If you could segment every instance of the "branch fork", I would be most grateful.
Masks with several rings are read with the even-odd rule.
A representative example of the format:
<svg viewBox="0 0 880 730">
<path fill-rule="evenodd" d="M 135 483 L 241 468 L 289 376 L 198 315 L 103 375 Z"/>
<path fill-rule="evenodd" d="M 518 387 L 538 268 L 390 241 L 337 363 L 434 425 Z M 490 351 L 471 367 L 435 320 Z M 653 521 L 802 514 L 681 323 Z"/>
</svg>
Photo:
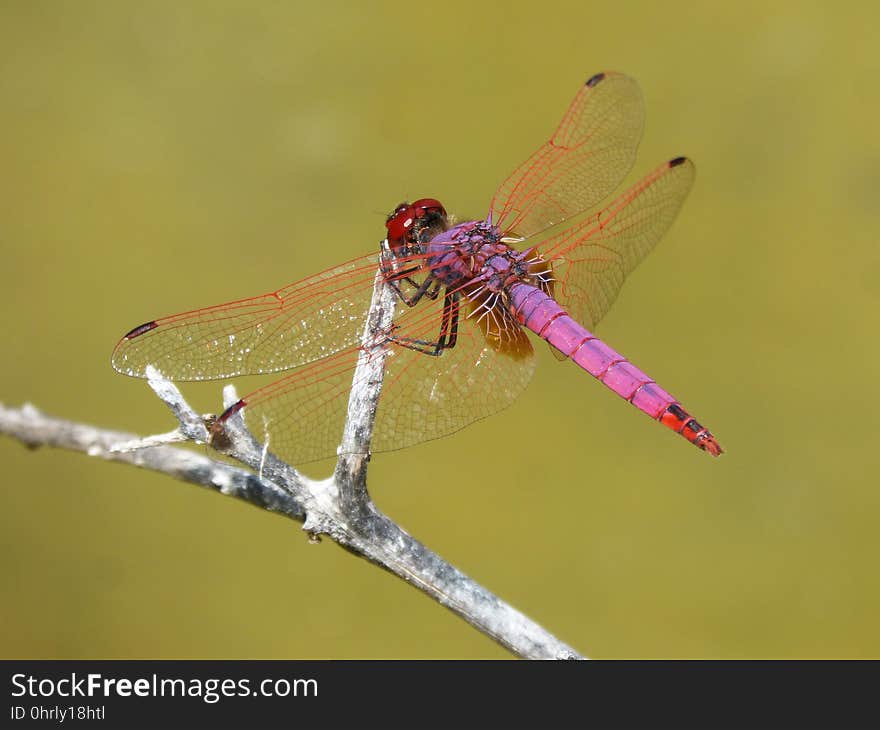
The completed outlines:
<svg viewBox="0 0 880 730">
<path fill-rule="evenodd" d="M 221 431 L 191 408 L 177 388 L 152 367 L 148 374 L 148 384 L 173 413 L 180 426 L 170 433 L 142 438 L 51 418 L 28 405 L 20 409 L 7 409 L 0 403 L 0 433 L 6 433 L 31 446 L 48 445 L 79 450 L 96 457 L 128 463 L 168 473 L 300 521 L 312 541 L 325 534 L 344 547 L 401 578 L 438 601 L 516 655 L 534 659 L 581 659 L 577 652 L 428 549 L 381 512 L 370 499 L 366 481 L 374 419 L 382 385 L 387 350 L 383 345 L 392 326 L 396 295 L 378 271 L 355 374 L 334 476 L 324 480 L 311 480 L 270 452 L 248 431 L 239 413 L 226 420 Z M 186 440 L 211 444 L 214 448 L 248 466 L 247 470 L 168 445 Z M 225 408 L 239 400 L 232 387 L 224 387 Z"/>
</svg>

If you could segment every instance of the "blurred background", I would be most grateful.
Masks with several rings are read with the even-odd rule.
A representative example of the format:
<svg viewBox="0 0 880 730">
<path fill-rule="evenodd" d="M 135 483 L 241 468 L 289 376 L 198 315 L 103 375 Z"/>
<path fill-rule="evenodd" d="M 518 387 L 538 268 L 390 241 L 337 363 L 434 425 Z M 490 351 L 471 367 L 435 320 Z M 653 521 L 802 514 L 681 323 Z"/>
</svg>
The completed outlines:
<svg viewBox="0 0 880 730">
<path fill-rule="evenodd" d="M 536 378 L 514 406 L 451 437 L 373 459 L 369 487 L 380 508 L 426 544 L 579 650 L 593 657 L 863 657 L 880 655 L 878 395 L 880 272 L 877 4 L 839 3 L 432 3 L 56 2 L 23 0 L 0 5 L 0 242 L 4 292 L 0 400 L 10 406 L 29 401 L 52 415 L 145 434 L 170 430 L 173 420 L 144 383 L 114 374 L 108 362 L 113 344 L 131 327 L 158 316 L 267 291 L 373 249 L 383 234 L 384 215 L 402 198 L 437 197 L 460 216 L 483 216 L 496 185 L 551 133 L 580 84 L 599 69 L 624 70 L 642 85 L 649 117 L 633 179 L 674 155 L 689 155 L 698 164 L 697 184 L 673 230 L 631 278 L 597 333 L 675 394 L 714 432 L 728 453 L 715 461 L 626 405 L 570 363 L 560 364 L 542 347 Z M 170 478 L 51 449 L 32 452 L 2 438 L 0 656 L 10 657 L 503 658 L 506 652 L 404 583 L 325 541 L 310 545 L 298 524 Z M 206 412 L 219 409 L 219 383 L 183 389 Z M 305 472 L 326 477 L 331 466 L 318 463 Z"/>
</svg>

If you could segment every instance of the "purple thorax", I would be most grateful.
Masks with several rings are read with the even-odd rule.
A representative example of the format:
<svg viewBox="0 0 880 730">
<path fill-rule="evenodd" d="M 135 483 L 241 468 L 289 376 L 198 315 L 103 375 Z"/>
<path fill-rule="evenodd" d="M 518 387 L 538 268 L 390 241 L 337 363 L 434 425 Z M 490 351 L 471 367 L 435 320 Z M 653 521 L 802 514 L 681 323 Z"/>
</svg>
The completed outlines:
<svg viewBox="0 0 880 730">
<path fill-rule="evenodd" d="M 485 221 L 469 221 L 456 225 L 434 237 L 427 246 L 428 264 L 434 276 L 448 287 L 456 287 L 471 281 L 485 283 L 488 289 L 498 291 L 515 279 L 519 279 L 523 272 L 518 270 L 526 265 L 522 262 L 528 254 L 520 252 L 501 240 L 502 236 L 498 229 Z"/>
</svg>

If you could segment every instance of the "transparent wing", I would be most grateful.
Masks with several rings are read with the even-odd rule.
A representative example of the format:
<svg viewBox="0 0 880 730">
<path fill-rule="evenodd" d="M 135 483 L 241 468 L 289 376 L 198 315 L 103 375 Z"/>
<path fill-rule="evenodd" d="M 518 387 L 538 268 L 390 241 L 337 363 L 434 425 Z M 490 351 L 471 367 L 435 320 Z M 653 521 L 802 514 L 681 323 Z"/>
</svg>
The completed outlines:
<svg viewBox="0 0 880 730">
<path fill-rule="evenodd" d="M 241 375 L 277 372 L 328 356 L 360 341 L 378 262 L 378 254 L 374 252 L 273 292 L 162 318 L 145 324 L 131 331 L 117 344 L 112 356 L 113 368 L 130 376 L 144 377 L 146 366 L 152 364 L 171 380 L 185 381 L 218 379 Z"/>
<path fill-rule="evenodd" d="M 625 278 L 648 254 L 672 224 L 694 182 L 695 170 L 693 163 L 685 158 L 677 158 L 660 166 L 612 202 L 607 208 L 544 240 L 539 246 L 544 258 L 551 261 L 554 279 L 554 297 L 585 327 L 592 329 L 609 309 L 621 289 Z"/>
<path fill-rule="evenodd" d="M 641 93 L 635 81 L 621 74 L 608 72 L 593 76 L 577 94 L 552 137 L 507 178 L 497 191 L 490 205 L 491 221 L 507 234 L 528 237 L 595 206 L 617 187 L 632 167 L 644 124 L 644 106 Z"/>
<path fill-rule="evenodd" d="M 471 423 L 504 409 L 522 392 L 533 374 L 535 362 L 530 342 L 521 327 L 510 327 L 500 339 L 485 320 L 469 315 L 474 309 L 462 304 L 456 345 L 435 357 L 399 343 L 437 341 L 446 306 L 442 296 L 435 301 L 422 300 L 414 309 L 398 304 L 393 335 L 397 341 L 387 343 L 386 373 L 377 411 L 372 446 L 374 452 L 398 449 L 452 433 Z M 283 378 L 244 397 L 243 417 L 251 432 L 269 444 L 269 449 L 295 465 L 334 455 L 340 441 L 359 348 L 353 347 L 298 369 Z"/>
</svg>

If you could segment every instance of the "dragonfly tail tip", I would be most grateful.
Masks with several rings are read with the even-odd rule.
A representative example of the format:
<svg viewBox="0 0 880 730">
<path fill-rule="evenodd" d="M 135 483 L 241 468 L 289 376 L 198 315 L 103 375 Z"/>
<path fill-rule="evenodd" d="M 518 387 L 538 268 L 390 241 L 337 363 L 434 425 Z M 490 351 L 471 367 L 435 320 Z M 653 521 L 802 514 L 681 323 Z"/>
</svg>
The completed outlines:
<svg viewBox="0 0 880 730">
<path fill-rule="evenodd" d="M 720 445 L 711 434 L 707 434 L 706 437 L 699 442 L 699 447 L 709 453 L 714 457 L 718 457 L 724 452 Z"/>
</svg>

